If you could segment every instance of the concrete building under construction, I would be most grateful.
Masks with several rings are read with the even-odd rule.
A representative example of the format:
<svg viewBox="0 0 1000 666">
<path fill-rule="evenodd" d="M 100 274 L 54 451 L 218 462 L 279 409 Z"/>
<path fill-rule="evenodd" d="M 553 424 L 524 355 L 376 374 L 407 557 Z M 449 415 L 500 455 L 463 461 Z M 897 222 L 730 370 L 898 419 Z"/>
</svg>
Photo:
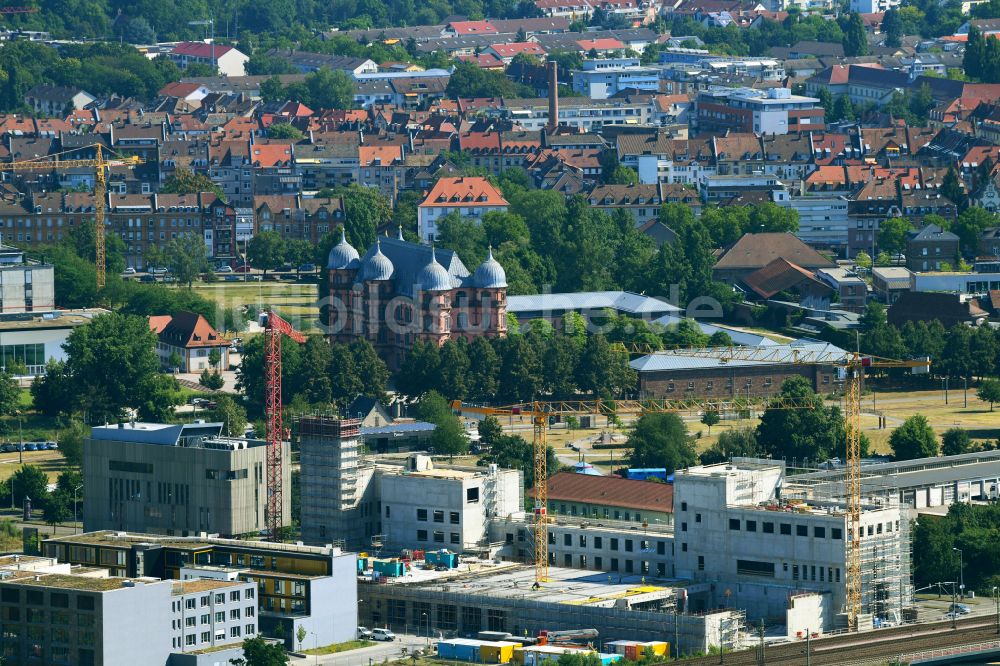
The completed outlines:
<svg viewBox="0 0 1000 666">
<path fill-rule="evenodd" d="M 301 455 L 301 521 L 303 542 L 320 545 L 333 542 L 354 549 L 397 552 L 404 549 L 449 549 L 456 552 L 491 556 L 501 546 L 491 543 L 489 525 L 494 518 L 520 515 L 523 511 L 523 483 L 521 471 L 477 468 L 436 469 L 428 456 L 414 454 L 397 464 L 381 463 L 363 459 L 359 420 L 326 416 L 303 416 L 297 421 Z"/>
<path fill-rule="evenodd" d="M 359 620 L 367 626 L 387 626 L 395 631 L 436 635 L 440 633 L 473 636 L 482 631 L 508 632 L 516 636 L 536 636 L 540 631 L 593 627 L 603 642 L 619 639 L 667 641 L 683 654 L 708 650 L 710 645 L 734 648 L 745 617 L 741 611 L 721 609 L 702 613 L 687 613 L 687 593 L 683 586 L 667 582 L 650 583 L 640 575 L 625 576 L 550 567 L 548 581 L 536 588 L 533 567 L 487 561 L 464 561 L 459 570 L 446 573 L 416 571 L 408 578 L 361 584 L 359 592 L 365 599 Z"/>
</svg>

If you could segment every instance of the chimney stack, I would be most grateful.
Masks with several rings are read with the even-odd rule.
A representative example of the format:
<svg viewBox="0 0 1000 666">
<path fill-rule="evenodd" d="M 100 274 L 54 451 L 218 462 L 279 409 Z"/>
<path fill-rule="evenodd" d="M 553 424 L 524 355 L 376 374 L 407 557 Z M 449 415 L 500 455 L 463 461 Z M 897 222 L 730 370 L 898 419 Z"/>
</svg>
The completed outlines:
<svg viewBox="0 0 1000 666">
<path fill-rule="evenodd" d="M 559 105 L 558 102 L 558 80 L 557 76 L 558 70 L 558 64 L 555 60 L 551 60 L 547 63 L 548 67 L 549 118 L 547 128 L 553 133 L 559 126 L 558 114 Z"/>
</svg>

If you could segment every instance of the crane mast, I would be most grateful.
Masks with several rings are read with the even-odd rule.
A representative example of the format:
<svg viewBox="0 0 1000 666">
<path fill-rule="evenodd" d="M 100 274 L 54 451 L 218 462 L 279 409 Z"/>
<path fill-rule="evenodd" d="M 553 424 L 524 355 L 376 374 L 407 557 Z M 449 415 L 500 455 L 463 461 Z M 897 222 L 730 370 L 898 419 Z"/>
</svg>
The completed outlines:
<svg viewBox="0 0 1000 666">
<path fill-rule="evenodd" d="M 86 147 L 94 149 L 94 159 L 59 159 L 64 155 L 81 149 L 48 155 L 38 159 L 0 163 L 0 172 L 35 171 L 54 171 L 73 168 L 95 168 L 95 185 L 94 189 L 95 201 L 95 253 L 96 285 L 98 290 L 103 289 L 106 283 L 106 250 L 105 227 L 107 181 L 107 169 L 112 166 L 136 166 L 144 162 L 141 158 L 134 156 L 116 157 L 108 160 L 104 157 L 103 146 L 99 143 Z"/>
<path fill-rule="evenodd" d="M 682 354 L 687 357 L 710 358 L 725 363 L 733 361 L 781 362 L 796 365 L 827 365 L 842 368 L 845 373 L 845 444 L 846 472 L 845 485 L 848 540 L 846 546 L 846 596 L 845 609 L 850 630 L 858 631 L 858 617 L 861 613 L 862 587 L 860 530 L 861 518 L 861 396 L 866 368 L 908 368 L 915 372 L 928 372 L 930 358 L 899 360 L 875 357 L 837 349 L 809 350 L 792 350 L 769 347 L 721 347 L 659 351 L 644 349 L 631 349 L 619 344 L 620 349 L 631 353 Z M 533 424 L 533 450 L 535 481 L 535 502 L 534 549 L 536 584 L 546 581 L 548 570 L 547 458 L 546 433 L 549 416 L 577 414 L 640 414 L 699 409 L 721 411 L 725 409 L 747 409 L 763 400 L 769 408 L 784 409 L 812 408 L 813 402 L 776 396 L 759 399 L 747 398 L 668 400 L 570 401 L 537 402 L 505 407 L 464 407 L 456 400 L 452 405 L 453 409 L 491 415 L 512 415 L 531 416 Z"/>
<path fill-rule="evenodd" d="M 267 487 L 267 497 L 265 521 L 269 536 L 272 541 L 280 541 L 283 513 L 283 443 L 285 436 L 282 417 L 282 388 L 281 339 L 284 334 L 299 343 L 305 342 L 306 338 L 283 319 L 272 311 L 268 311 L 262 315 L 265 332 L 264 365 L 265 381 L 265 409 L 267 429 L 266 475 Z"/>
</svg>

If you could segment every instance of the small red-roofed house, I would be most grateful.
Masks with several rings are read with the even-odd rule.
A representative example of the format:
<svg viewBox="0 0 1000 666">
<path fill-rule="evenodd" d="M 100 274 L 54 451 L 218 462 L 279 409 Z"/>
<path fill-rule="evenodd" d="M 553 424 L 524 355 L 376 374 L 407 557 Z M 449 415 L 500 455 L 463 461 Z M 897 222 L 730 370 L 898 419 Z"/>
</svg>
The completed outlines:
<svg viewBox="0 0 1000 666">
<path fill-rule="evenodd" d="M 182 311 L 174 315 L 154 316 L 149 317 L 150 328 L 158 336 L 157 353 L 164 368 L 169 366 L 169 360 L 172 354 L 176 352 L 182 360 L 180 372 L 199 373 L 212 367 L 209 361 L 212 350 L 218 350 L 220 355 L 219 370 L 228 369 L 228 352 L 230 343 L 221 336 L 202 315 L 190 312 Z"/>
<path fill-rule="evenodd" d="M 499 34 L 497 28 L 488 21 L 484 20 L 478 21 L 454 21 L 447 24 L 442 32 L 442 36 L 447 37 L 456 37 L 480 35 L 494 35 Z"/>
<path fill-rule="evenodd" d="M 624 43 L 617 39 L 611 38 L 599 38 L 597 39 L 590 39 L 578 40 L 577 43 L 581 52 L 586 54 L 594 51 L 601 55 L 608 55 L 616 51 L 624 51 L 627 47 Z"/>
</svg>

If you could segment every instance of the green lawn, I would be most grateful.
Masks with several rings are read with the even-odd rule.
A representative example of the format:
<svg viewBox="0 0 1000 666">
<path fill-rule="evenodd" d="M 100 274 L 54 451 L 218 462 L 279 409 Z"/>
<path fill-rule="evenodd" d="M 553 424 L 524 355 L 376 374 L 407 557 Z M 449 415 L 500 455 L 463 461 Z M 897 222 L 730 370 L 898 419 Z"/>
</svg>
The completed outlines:
<svg viewBox="0 0 1000 666">
<path fill-rule="evenodd" d="M 308 332 L 317 328 L 319 310 L 317 305 L 318 291 L 318 283 L 293 283 L 271 282 L 242 283 L 236 282 L 196 283 L 192 289 L 202 296 L 217 303 L 227 309 L 236 309 L 251 305 L 258 307 L 272 307 L 300 330 Z"/>
<path fill-rule="evenodd" d="M 364 640 L 353 640 L 316 648 L 304 650 L 302 652 L 309 655 L 325 655 L 348 651 L 367 647 L 374 644 L 372 641 Z"/>
</svg>

